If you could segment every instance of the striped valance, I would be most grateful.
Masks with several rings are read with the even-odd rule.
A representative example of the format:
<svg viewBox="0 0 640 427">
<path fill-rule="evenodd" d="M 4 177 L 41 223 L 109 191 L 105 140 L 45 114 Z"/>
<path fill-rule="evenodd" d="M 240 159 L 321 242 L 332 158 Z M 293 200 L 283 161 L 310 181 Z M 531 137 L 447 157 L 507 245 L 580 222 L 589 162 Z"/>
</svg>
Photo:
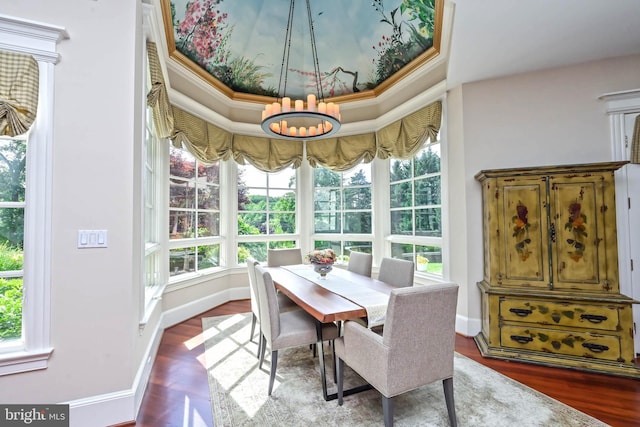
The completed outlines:
<svg viewBox="0 0 640 427">
<path fill-rule="evenodd" d="M 37 62 L 32 56 L 4 51 L 0 51 L 0 134 L 10 136 L 21 135 L 28 131 L 36 117 L 38 103 L 39 83 L 39 67 Z"/>
</svg>

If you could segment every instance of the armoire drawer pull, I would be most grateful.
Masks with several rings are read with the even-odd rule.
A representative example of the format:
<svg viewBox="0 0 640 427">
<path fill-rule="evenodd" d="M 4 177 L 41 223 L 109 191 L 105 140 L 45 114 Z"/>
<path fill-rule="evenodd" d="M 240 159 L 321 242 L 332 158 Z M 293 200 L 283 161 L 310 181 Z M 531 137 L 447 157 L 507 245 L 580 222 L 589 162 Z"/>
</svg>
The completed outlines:
<svg viewBox="0 0 640 427">
<path fill-rule="evenodd" d="M 526 344 L 534 340 L 532 339 L 534 338 L 524 336 L 512 335 L 511 334 L 510 338 L 515 341 L 521 344 Z"/>
<path fill-rule="evenodd" d="M 608 316 L 599 315 L 585 314 L 581 314 L 580 317 L 582 319 L 589 321 L 589 322 L 597 324 L 602 322 L 608 320 Z"/>
<path fill-rule="evenodd" d="M 531 314 L 532 314 L 532 310 L 528 309 L 512 308 L 510 308 L 509 311 L 515 314 L 520 317 L 525 317 Z"/>
<path fill-rule="evenodd" d="M 593 351 L 591 352 L 600 353 L 609 350 L 609 347 L 604 345 L 589 343 L 583 343 L 582 346 L 587 349 Z"/>
</svg>

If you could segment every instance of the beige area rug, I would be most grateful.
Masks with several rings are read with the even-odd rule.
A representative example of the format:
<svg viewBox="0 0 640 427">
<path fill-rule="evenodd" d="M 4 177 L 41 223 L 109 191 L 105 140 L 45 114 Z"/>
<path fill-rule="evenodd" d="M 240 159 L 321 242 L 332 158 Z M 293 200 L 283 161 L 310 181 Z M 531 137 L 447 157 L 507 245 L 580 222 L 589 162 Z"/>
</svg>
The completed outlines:
<svg viewBox="0 0 640 427">
<path fill-rule="evenodd" d="M 383 425 L 381 397 L 374 389 L 345 397 L 343 406 L 338 406 L 337 400 L 327 402 L 323 400 L 318 361 L 308 348 L 285 349 L 279 352 L 276 380 L 271 397 L 267 396 L 270 364 L 266 359 L 262 370 L 258 369 L 257 344 L 249 341 L 251 315 L 247 314 L 203 318 L 203 330 L 214 422 L 216 427 L 229 426 L 369 426 Z M 585 414 L 565 405 L 457 353 L 455 359 L 454 392 L 458 423 L 462 427 L 596 426 L 607 425 Z M 396 426 L 449 426 L 442 384 L 437 382 L 394 398 L 394 418 Z M 325 345 L 329 392 L 336 392 L 332 377 L 333 367 L 330 355 L 331 349 Z M 345 387 L 363 384 L 362 379 L 346 368 Z"/>
</svg>

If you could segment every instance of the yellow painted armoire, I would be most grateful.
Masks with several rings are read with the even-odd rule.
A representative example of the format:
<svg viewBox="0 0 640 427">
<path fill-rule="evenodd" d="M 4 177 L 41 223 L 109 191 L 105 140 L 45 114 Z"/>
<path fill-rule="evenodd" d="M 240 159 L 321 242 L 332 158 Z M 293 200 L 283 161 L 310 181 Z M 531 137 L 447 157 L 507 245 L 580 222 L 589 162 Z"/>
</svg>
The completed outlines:
<svg viewBox="0 0 640 427">
<path fill-rule="evenodd" d="M 634 339 L 632 305 L 635 301 L 619 292 L 614 172 L 627 162 L 602 163 L 530 168 L 518 168 L 480 171 L 475 177 L 482 184 L 483 204 L 484 263 L 483 280 L 477 284 L 481 290 L 482 312 L 482 330 L 475 338 L 483 356 L 627 376 L 640 377 L 640 369 L 634 363 Z"/>
</svg>

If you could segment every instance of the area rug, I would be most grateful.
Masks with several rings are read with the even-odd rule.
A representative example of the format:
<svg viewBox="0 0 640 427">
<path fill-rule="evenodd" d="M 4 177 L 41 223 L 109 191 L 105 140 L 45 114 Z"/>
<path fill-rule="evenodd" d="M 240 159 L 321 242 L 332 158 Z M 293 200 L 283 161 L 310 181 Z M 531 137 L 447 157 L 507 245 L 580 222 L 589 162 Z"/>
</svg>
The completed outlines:
<svg viewBox="0 0 640 427">
<path fill-rule="evenodd" d="M 326 402 L 323 398 L 318 360 L 308 347 L 279 350 L 276 379 L 272 395 L 267 397 L 270 361 L 267 357 L 262 368 L 258 370 L 257 344 L 249 340 L 251 321 L 250 313 L 203 318 L 203 332 L 206 366 L 208 371 L 214 423 L 216 427 L 229 426 L 369 426 L 383 425 L 381 397 L 374 389 L 345 397 L 343 406 L 339 406 L 336 400 Z M 466 357 L 455 353 L 454 394 L 458 423 L 460 427 L 503 426 L 507 427 L 561 426 L 600 427 L 606 424 L 496 372 Z M 394 420 L 396 426 L 449 426 L 442 383 L 437 382 L 394 398 Z M 329 392 L 335 392 L 330 348 L 325 345 Z M 345 388 L 364 383 L 358 375 L 345 368 Z"/>
</svg>

